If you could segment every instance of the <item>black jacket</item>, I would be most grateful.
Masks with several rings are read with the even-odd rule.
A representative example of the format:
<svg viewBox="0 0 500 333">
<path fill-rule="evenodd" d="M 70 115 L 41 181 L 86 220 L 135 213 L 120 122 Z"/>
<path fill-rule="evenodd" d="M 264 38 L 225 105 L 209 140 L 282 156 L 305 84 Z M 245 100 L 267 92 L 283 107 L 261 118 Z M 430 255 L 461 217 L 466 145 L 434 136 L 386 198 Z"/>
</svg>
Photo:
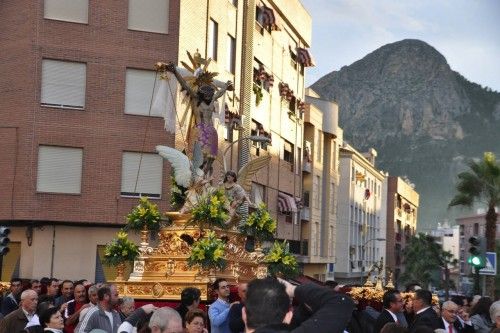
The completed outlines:
<svg viewBox="0 0 500 333">
<path fill-rule="evenodd" d="M 374 333 L 379 333 L 384 326 L 386 324 L 395 322 L 395 321 L 390 313 L 385 309 L 384 309 L 377 319 L 374 326 Z"/>
<path fill-rule="evenodd" d="M 458 333 L 474 333 L 475 331 L 473 327 L 474 326 L 464 324 L 463 326 L 459 319 L 457 319 L 454 323 L 453 326 Z M 440 328 L 445 329 L 444 319 L 440 318 L 441 325 Z"/>
<path fill-rule="evenodd" d="M 229 328 L 232 333 L 236 333 L 245 332 L 245 325 L 242 318 L 242 310 L 244 306 L 242 303 L 237 303 L 239 304 L 234 304 L 230 309 L 228 314 Z"/>
<path fill-rule="evenodd" d="M 295 290 L 295 299 L 300 304 L 306 304 L 310 306 L 312 310 L 312 315 L 295 328 L 285 324 L 271 325 L 256 329 L 254 333 L 282 333 L 286 332 L 299 333 L 342 333 L 350 320 L 354 308 L 354 304 L 350 297 L 344 294 L 334 292 L 330 289 L 313 284 L 299 285 Z"/>
<path fill-rule="evenodd" d="M 413 332 L 417 327 L 424 326 L 432 328 L 434 330 L 440 328 L 441 328 L 442 321 L 435 311 L 430 307 L 424 311 L 420 313 L 415 315 L 413 323 L 410 326 L 410 332 Z"/>
</svg>

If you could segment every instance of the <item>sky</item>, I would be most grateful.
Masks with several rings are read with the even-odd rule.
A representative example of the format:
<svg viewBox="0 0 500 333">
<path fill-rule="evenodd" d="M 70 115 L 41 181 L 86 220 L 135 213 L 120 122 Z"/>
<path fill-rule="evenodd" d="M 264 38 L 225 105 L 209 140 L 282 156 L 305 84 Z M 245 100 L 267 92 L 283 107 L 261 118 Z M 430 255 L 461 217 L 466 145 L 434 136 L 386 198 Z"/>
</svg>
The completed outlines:
<svg viewBox="0 0 500 333">
<path fill-rule="evenodd" d="M 300 0 L 312 18 L 312 43 L 311 52 L 317 66 L 306 70 L 306 82 L 308 86 L 330 72 L 357 61 L 383 45 L 405 39 L 419 39 L 428 43 L 444 55 L 452 69 L 460 73 L 471 81 L 500 92 L 500 0 Z"/>
</svg>

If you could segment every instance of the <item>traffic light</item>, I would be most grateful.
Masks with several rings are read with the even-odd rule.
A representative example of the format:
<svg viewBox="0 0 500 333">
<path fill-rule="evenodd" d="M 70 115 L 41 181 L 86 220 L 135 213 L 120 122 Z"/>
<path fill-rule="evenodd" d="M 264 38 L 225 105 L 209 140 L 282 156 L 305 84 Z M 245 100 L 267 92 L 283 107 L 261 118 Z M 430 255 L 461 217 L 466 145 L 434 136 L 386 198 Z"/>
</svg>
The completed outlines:
<svg viewBox="0 0 500 333">
<path fill-rule="evenodd" d="M 468 263 L 474 267 L 480 269 L 486 267 L 486 259 L 485 255 L 486 249 L 485 237 L 479 237 L 473 236 L 469 238 L 469 242 L 470 246 L 469 251 L 470 255 L 468 259 Z"/>
<path fill-rule="evenodd" d="M 7 236 L 9 235 L 10 231 L 10 229 L 6 227 L 0 227 L 0 256 L 6 255 L 9 251 L 9 249 L 8 245 L 10 241 L 10 240 Z"/>
</svg>

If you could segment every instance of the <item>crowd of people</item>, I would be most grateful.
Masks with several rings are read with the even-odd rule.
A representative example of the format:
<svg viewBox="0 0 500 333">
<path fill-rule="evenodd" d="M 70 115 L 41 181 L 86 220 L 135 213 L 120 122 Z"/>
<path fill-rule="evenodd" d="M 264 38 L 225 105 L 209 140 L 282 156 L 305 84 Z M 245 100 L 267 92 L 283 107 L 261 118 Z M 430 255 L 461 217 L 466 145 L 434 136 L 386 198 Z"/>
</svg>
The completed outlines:
<svg viewBox="0 0 500 333">
<path fill-rule="evenodd" d="M 500 333 L 500 301 L 493 302 L 489 297 L 454 297 L 438 306 L 432 306 L 432 293 L 417 287 L 412 300 L 405 302 L 398 290 L 388 290 L 383 297 L 383 308 L 381 312 L 369 307 L 360 309 L 348 295 L 338 290 L 333 282 L 321 287 L 313 283 L 296 286 L 287 281 L 273 278 L 259 279 L 237 285 L 238 301 L 231 301 L 230 285 L 225 279 L 219 278 L 211 286 L 217 297 L 210 305 L 201 304 L 201 291 L 194 287 L 185 287 L 180 296 L 180 303 L 175 309 L 170 307 L 158 307 L 148 304 L 137 307 L 134 299 L 129 297 L 120 298 L 116 286 L 112 284 L 92 284 L 87 280 L 74 281 L 46 278 L 30 281 L 29 285 L 24 285 L 21 279 L 12 279 L 9 292 L 3 296 L 1 303 L 0 333 L 40 333 L 44 332 L 61 333 L 150 333 L 285 333 L 429 333 L 433 332 L 456 333 Z"/>
</svg>

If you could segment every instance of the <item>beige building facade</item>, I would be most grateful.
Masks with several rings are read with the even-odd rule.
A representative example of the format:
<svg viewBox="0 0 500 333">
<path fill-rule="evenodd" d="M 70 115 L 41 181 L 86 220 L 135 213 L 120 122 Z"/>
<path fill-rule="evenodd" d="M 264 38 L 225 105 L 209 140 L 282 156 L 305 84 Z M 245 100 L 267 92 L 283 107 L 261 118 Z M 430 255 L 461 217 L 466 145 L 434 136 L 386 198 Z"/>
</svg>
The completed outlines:
<svg viewBox="0 0 500 333">
<path fill-rule="evenodd" d="M 338 104 L 323 100 L 312 90 L 308 89 L 306 97 L 307 106 L 304 116 L 304 147 L 302 168 L 303 182 L 303 206 L 301 211 L 302 241 L 302 255 L 298 257 L 304 265 L 304 274 L 315 278 L 321 281 L 334 278 L 335 252 L 335 242 L 337 218 L 337 207 L 339 180 L 339 149 L 342 145 L 343 134 L 342 130 L 338 125 Z"/>
<path fill-rule="evenodd" d="M 377 154 L 374 148 L 364 155 L 348 144 L 344 143 L 340 150 L 340 182 L 338 198 L 338 214 L 337 219 L 335 280 L 345 284 L 358 284 L 363 283 L 371 267 L 385 257 L 386 249 L 386 233 L 387 175 L 375 168 L 375 161 Z"/>
</svg>

